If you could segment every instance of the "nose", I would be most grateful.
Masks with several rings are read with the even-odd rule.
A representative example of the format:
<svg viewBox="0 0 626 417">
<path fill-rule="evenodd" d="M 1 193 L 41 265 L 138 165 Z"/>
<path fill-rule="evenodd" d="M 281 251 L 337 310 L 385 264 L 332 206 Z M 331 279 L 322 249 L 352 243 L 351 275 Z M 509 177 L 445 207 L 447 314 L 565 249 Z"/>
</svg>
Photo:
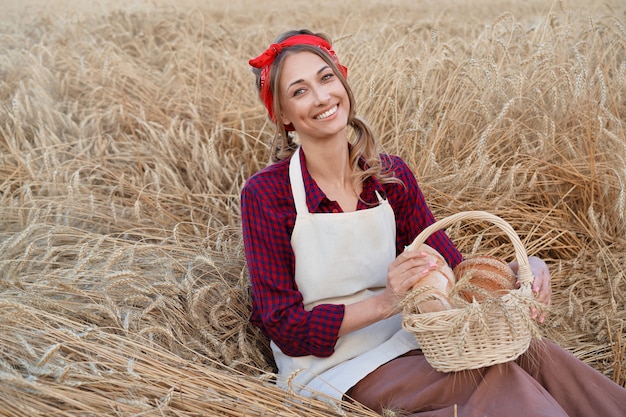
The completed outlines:
<svg viewBox="0 0 626 417">
<path fill-rule="evenodd" d="M 318 85 L 313 90 L 313 92 L 315 100 L 315 104 L 317 105 L 321 105 L 325 104 L 329 101 L 330 97 L 330 93 L 329 92 L 325 87 L 326 86 Z"/>
</svg>

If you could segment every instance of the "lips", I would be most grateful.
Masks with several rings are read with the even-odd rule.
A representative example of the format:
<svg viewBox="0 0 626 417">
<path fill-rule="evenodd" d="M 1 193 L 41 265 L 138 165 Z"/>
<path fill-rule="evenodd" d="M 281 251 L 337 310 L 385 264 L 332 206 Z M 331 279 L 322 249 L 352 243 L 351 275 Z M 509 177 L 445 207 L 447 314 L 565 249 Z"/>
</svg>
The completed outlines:
<svg viewBox="0 0 626 417">
<path fill-rule="evenodd" d="M 315 117 L 316 120 L 322 120 L 327 118 L 335 114 L 338 109 L 338 105 L 336 105 L 331 108 L 323 113 L 320 114 L 316 116 Z"/>
</svg>

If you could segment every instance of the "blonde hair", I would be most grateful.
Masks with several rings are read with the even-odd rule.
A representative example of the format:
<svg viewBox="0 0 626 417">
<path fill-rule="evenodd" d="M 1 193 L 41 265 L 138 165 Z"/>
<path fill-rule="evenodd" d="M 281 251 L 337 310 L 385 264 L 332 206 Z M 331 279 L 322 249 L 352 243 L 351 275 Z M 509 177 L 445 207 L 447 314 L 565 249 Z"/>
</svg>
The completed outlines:
<svg viewBox="0 0 626 417">
<path fill-rule="evenodd" d="M 364 120 L 356 115 L 356 106 L 352 89 L 332 58 L 321 48 L 311 45 L 300 44 L 285 48 L 275 59 L 270 70 L 269 87 L 272 95 L 276 98 L 279 94 L 279 80 L 281 75 L 282 63 L 287 54 L 306 51 L 316 54 L 328 64 L 345 88 L 349 99 L 350 107 L 348 118 L 348 126 L 352 127 L 354 134 L 350 149 L 349 158 L 350 165 L 354 174 L 354 185 L 360 184 L 371 175 L 383 183 L 402 182 L 394 176 L 393 171 L 383 170 L 380 155 L 378 144 L 372 129 Z M 271 163 L 291 157 L 297 148 L 292 131 L 288 131 L 279 120 L 276 124 L 277 128 L 271 146 Z M 292 36 L 303 34 L 318 36 L 331 44 L 330 38 L 322 33 L 315 33 L 304 29 L 285 32 L 276 39 L 274 43 L 279 43 Z M 280 100 L 274 99 L 273 103 L 275 116 L 282 114 Z M 260 69 L 252 68 L 256 76 L 256 88 L 261 91 Z M 359 168 L 359 162 L 362 157 L 365 162 L 365 169 Z"/>
</svg>

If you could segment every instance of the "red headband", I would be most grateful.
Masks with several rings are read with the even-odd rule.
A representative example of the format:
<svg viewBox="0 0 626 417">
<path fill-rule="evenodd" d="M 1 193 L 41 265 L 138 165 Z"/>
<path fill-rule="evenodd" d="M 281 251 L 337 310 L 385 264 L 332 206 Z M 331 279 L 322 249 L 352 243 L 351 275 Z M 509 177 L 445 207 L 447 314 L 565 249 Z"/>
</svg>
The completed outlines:
<svg viewBox="0 0 626 417">
<path fill-rule="evenodd" d="M 249 63 L 252 67 L 261 69 L 260 80 L 260 96 L 268 112 L 270 118 L 274 123 L 278 123 L 274 114 L 273 101 L 273 96 L 269 86 L 270 73 L 270 69 L 277 56 L 286 48 L 296 45 L 310 45 L 318 47 L 325 51 L 333 60 L 345 78 L 347 78 L 347 68 L 339 64 L 337 56 L 329 43 L 322 38 L 314 35 L 302 34 L 292 36 L 277 44 L 271 44 L 265 52 L 253 59 L 249 60 Z M 293 130 L 293 126 L 285 126 L 285 130 Z"/>
</svg>

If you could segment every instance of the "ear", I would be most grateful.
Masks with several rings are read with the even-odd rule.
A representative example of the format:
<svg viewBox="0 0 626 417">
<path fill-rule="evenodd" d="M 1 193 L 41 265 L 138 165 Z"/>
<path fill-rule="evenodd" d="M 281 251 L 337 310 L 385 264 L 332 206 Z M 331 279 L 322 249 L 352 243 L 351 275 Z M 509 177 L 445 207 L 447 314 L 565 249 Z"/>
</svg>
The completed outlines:
<svg viewBox="0 0 626 417">
<path fill-rule="evenodd" d="M 281 116 L 282 123 L 286 126 L 291 125 L 291 121 L 286 117 L 284 113 L 282 113 Z"/>
</svg>

